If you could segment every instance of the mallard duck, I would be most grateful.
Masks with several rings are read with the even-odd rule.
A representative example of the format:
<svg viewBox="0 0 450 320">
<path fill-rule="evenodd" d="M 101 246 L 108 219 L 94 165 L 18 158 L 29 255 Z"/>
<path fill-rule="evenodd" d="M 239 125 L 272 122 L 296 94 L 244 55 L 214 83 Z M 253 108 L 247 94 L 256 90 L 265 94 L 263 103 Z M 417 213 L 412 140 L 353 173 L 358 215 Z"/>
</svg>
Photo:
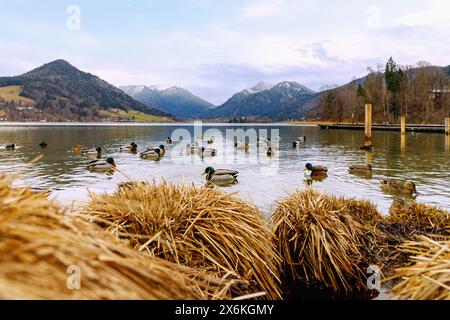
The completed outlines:
<svg viewBox="0 0 450 320">
<path fill-rule="evenodd" d="M 381 182 L 381 189 L 386 192 L 390 192 L 406 194 L 412 195 L 417 193 L 416 186 L 414 182 L 408 180 L 398 179 L 383 179 Z"/>
<path fill-rule="evenodd" d="M 372 165 L 368 164 L 364 164 L 366 165 L 353 165 L 349 166 L 349 171 L 352 172 L 371 172 L 372 170 Z"/>
<path fill-rule="evenodd" d="M 194 144 L 190 144 L 186 145 L 186 152 L 189 156 L 189 154 L 194 154 L 199 152 L 200 151 L 200 147 L 199 147 L 198 143 L 192 143 Z"/>
<path fill-rule="evenodd" d="M 96 147 L 98 148 L 86 149 L 82 149 L 81 151 L 82 155 L 87 156 L 96 156 L 100 157 L 101 156 L 102 148 L 100 147 Z"/>
<path fill-rule="evenodd" d="M 360 147 L 361 150 L 373 152 L 374 151 L 374 147 L 371 145 L 369 146 L 364 146 Z"/>
<path fill-rule="evenodd" d="M 115 162 L 113 158 L 110 157 L 105 160 L 97 160 L 91 161 L 88 165 L 88 169 L 91 171 L 108 171 L 113 170 L 116 166 Z"/>
<path fill-rule="evenodd" d="M 249 150 L 249 144 L 247 143 L 235 143 L 234 145 L 236 149 L 241 150 L 245 150 L 245 151 Z"/>
<path fill-rule="evenodd" d="M 132 142 L 131 144 L 122 146 L 120 147 L 120 151 L 123 152 L 136 152 L 138 147 L 136 143 Z"/>
<path fill-rule="evenodd" d="M 314 166 L 310 163 L 307 163 L 305 166 L 305 171 L 309 171 L 313 177 L 313 175 L 323 175 L 327 174 L 328 170 L 328 168 L 324 166 Z"/>
<path fill-rule="evenodd" d="M 140 154 L 140 157 L 143 159 L 147 159 L 158 160 L 162 157 L 163 157 L 165 153 L 163 144 L 160 147 L 150 148 Z"/>
<path fill-rule="evenodd" d="M 72 152 L 76 153 L 80 153 L 83 148 L 81 145 L 73 145 L 71 151 L 72 149 Z"/>
<path fill-rule="evenodd" d="M 220 183 L 227 184 L 231 184 L 237 181 L 238 171 L 226 169 L 221 169 L 215 170 L 215 169 L 211 167 L 207 167 L 202 175 L 206 175 L 206 178 L 207 182 Z"/>
<path fill-rule="evenodd" d="M 295 148 L 301 145 L 302 144 L 306 143 L 307 139 L 307 137 L 305 136 L 301 137 L 298 137 L 296 141 L 293 142 L 293 147 Z"/>
<path fill-rule="evenodd" d="M 14 144 L 8 144 L 10 145 L 6 145 L 5 148 L 7 150 L 15 150 L 17 146 Z"/>
<path fill-rule="evenodd" d="M 199 149 L 199 153 L 201 157 L 212 157 L 216 156 L 217 152 L 215 149 L 209 148 L 205 148 L 203 147 Z"/>
<path fill-rule="evenodd" d="M 264 147 L 268 145 L 268 143 L 267 139 L 263 138 L 259 138 L 258 136 L 257 140 L 258 146 L 260 146 Z"/>
<path fill-rule="evenodd" d="M 403 207 L 408 207 L 414 204 L 415 202 L 414 200 L 406 199 L 399 197 L 395 197 L 393 200 L 391 207 L 389 209 L 389 214 L 393 215 L 400 209 L 405 208 Z"/>
<path fill-rule="evenodd" d="M 49 145 L 44 141 L 43 141 L 38 145 L 42 148 L 45 148 Z"/>
<path fill-rule="evenodd" d="M 168 144 L 172 144 L 172 140 L 169 136 L 166 140 L 167 145 Z"/>
</svg>

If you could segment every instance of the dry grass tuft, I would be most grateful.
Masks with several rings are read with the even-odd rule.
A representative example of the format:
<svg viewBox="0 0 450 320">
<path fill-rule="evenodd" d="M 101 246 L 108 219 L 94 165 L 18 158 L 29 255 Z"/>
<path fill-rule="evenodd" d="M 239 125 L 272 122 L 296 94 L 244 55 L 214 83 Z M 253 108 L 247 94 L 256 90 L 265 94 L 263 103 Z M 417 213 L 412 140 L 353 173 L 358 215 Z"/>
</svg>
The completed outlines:
<svg viewBox="0 0 450 320">
<path fill-rule="evenodd" d="M 281 298 L 278 276 L 280 259 L 270 241 L 272 236 L 265 226 L 265 221 L 258 209 L 230 195 L 211 188 L 197 188 L 193 186 L 147 183 L 136 183 L 121 186 L 115 194 L 93 195 L 84 213 L 108 231 L 119 238 L 128 240 L 131 246 L 152 256 L 156 256 L 179 264 L 214 273 L 220 277 L 230 274 L 236 278 L 247 281 L 247 285 L 235 289 L 235 294 L 252 293 L 265 290 L 268 298 Z"/>
<path fill-rule="evenodd" d="M 12 188 L 10 179 L 0 176 L 0 299 L 179 299 L 220 299 L 229 298 L 228 291 L 235 282 L 225 279 L 218 279 L 207 274 L 152 257 L 145 257 L 123 245 L 120 241 L 107 234 L 100 228 L 77 217 L 64 215 L 55 203 L 48 200 L 44 193 L 36 193 L 27 188 Z M 76 286 L 77 282 L 73 274 L 67 274 L 68 270 L 72 272 L 80 271 L 80 290 L 68 290 L 68 283 Z"/>
<path fill-rule="evenodd" d="M 441 229 L 444 228 L 450 224 L 450 212 L 444 210 L 434 206 L 429 206 L 413 201 L 407 201 L 398 197 L 394 202 L 390 209 L 390 214 L 386 221 L 393 222 L 404 222 L 413 223 L 417 226 L 425 228 Z"/>
<path fill-rule="evenodd" d="M 392 275 L 396 269 L 404 266 L 410 263 L 408 254 L 401 250 L 402 244 L 408 241 L 416 241 L 420 236 L 425 235 L 433 239 L 437 239 L 440 237 L 450 234 L 449 230 L 445 230 L 446 226 L 450 225 L 450 218 L 449 213 L 444 210 L 439 208 L 418 203 L 412 200 L 407 200 L 400 198 L 396 198 L 393 203 L 389 211 L 390 214 L 382 220 L 378 222 L 376 226 L 379 231 L 378 245 L 382 250 L 380 255 L 385 266 L 384 272 L 388 275 Z"/>
<path fill-rule="evenodd" d="M 366 276 L 361 268 L 366 266 L 373 257 L 368 256 L 371 251 L 366 249 L 374 244 L 372 238 L 375 229 L 370 230 L 364 226 L 363 222 L 381 219 L 375 207 L 368 202 L 332 197 L 311 189 L 303 191 L 299 191 L 280 202 L 278 207 L 272 216 L 271 225 L 275 235 L 275 241 L 283 259 L 285 268 L 294 281 L 298 280 L 307 284 L 318 284 L 336 291 L 350 292 L 354 290 L 366 288 Z"/>
<path fill-rule="evenodd" d="M 396 299 L 431 300 L 450 300 L 450 237 L 445 237 L 438 241 L 422 236 L 419 241 L 406 243 L 401 246 L 401 250 L 406 254 L 413 255 L 410 259 L 412 263 L 409 267 L 398 268 L 396 277 L 403 279 L 391 291 L 392 296 Z"/>
</svg>

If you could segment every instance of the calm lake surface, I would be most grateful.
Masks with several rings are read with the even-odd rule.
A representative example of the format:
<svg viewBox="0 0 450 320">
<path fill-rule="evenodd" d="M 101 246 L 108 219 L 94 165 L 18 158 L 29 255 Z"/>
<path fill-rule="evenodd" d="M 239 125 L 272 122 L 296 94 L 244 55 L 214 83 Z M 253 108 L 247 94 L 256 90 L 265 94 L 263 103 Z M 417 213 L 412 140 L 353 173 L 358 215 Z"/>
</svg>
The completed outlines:
<svg viewBox="0 0 450 320">
<path fill-rule="evenodd" d="M 315 126 L 265 125 L 203 125 L 203 132 L 214 127 L 222 133 L 229 149 L 216 137 L 214 144 L 205 146 L 219 149 L 217 157 L 203 159 L 196 154 L 188 157 L 177 138 L 171 146 L 165 144 L 165 139 L 176 131 L 182 135 L 190 134 L 196 142 L 198 134 L 192 125 L 112 125 L 108 126 L 82 125 L 54 125 L 0 126 L 0 147 L 13 142 L 20 147 L 14 151 L 0 150 L 0 173 L 20 173 L 19 185 L 29 185 L 37 189 L 50 189 L 52 197 L 69 206 L 75 201 L 88 201 L 88 192 L 113 192 L 119 182 L 129 181 L 126 176 L 138 180 L 150 180 L 193 183 L 197 185 L 204 185 L 204 178 L 201 174 L 207 166 L 239 170 L 239 183 L 222 189 L 228 192 L 236 192 L 239 197 L 254 203 L 267 215 L 273 210 L 277 200 L 281 199 L 297 189 L 306 188 L 310 183 L 318 189 L 333 194 L 363 198 L 376 203 L 381 212 L 387 213 L 394 196 L 380 191 L 379 182 L 385 177 L 410 179 L 416 183 L 418 192 L 417 201 L 450 209 L 450 151 L 443 134 L 431 134 L 419 133 L 416 137 L 406 134 L 406 147 L 401 150 L 400 133 L 375 131 L 373 135 L 374 153 L 367 153 L 358 149 L 363 143 L 364 135 L 363 131 L 339 130 L 323 130 Z M 268 130 L 269 138 L 272 129 L 276 130 L 272 138 L 279 135 L 279 148 L 271 159 L 266 156 L 266 147 L 259 148 L 252 144 L 249 153 L 231 148 L 234 138 L 226 135 L 227 130 Z M 89 159 L 71 152 L 71 147 L 76 144 L 91 147 L 101 146 L 105 156 L 112 156 L 121 172 L 110 174 L 89 172 L 86 167 Z M 142 160 L 138 154 L 120 153 L 119 146 L 135 142 L 141 152 L 149 146 L 166 145 L 167 154 L 160 161 Z M 327 166 L 329 170 L 328 177 L 321 181 L 311 180 L 304 174 L 304 165 L 308 162 Z M 369 160 L 375 168 L 371 176 L 352 175 L 347 171 L 350 164 L 363 164 Z M 291 146 L 298 136 L 308 136 L 308 142 L 296 149 Z M 45 157 L 35 164 L 27 164 L 41 153 Z M 43 149 L 38 146 L 41 141 L 48 142 L 48 147 Z M 210 136 L 205 132 L 205 139 Z"/>
</svg>

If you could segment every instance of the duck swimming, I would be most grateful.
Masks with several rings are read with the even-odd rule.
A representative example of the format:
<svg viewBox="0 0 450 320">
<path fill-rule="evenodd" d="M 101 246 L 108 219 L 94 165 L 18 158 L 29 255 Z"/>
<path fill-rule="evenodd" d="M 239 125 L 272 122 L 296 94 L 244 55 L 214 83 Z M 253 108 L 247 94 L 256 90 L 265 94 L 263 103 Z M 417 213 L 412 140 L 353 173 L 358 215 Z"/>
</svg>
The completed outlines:
<svg viewBox="0 0 450 320">
<path fill-rule="evenodd" d="M 203 147 L 199 149 L 199 153 L 201 157 L 213 157 L 217 155 L 217 151 L 215 149 L 209 148 L 205 148 Z"/>
<path fill-rule="evenodd" d="M 38 145 L 42 148 L 45 148 L 49 145 L 44 141 L 43 141 Z"/>
<path fill-rule="evenodd" d="M 208 145 L 209 144 L 213 144 L 214 142 L 213 138 L 209 138 L 211 139 L 207 140 Z"/>
<path fill-rule="evenodd" d="M 102 148 L 100 147 L 98 147 L 94 149 L 82 149 L 81 151 L 82 155 L 87 156 L 96 156 L 101 157 Z"/>
<path fill-rule="evenodd" d="M 83 148 L 81 145 L 73 145 L 71 151 L 72 149 L 72 152 L 76 153 L 80 153 Z"/>
<path fill-rule="evenodd" d="M 138 147 L 136 143 L 132 142 L 131 144 L 122 146 L 120 147 L 120 151 L 123 152 L 137 152 L 137 147 Z"/>
<path fill-rule="evenodd" d="M 380 185 L 382 190 L 386 192 L 391 192 L 412 195 L 417 193 L 416 186 L 414 182 L 408 180 L 398 179 L 383 179 Z"/>
<path fill-rule="evenodd" d="M 207 182 L 226 184 L 231 184 L 237 181 L 238 171 L 226 169 L 221 169 L 215 170 L 215 169 L 211 167 L 207 167 L 204 173 L 202 174 L 207 176 L 206 177 Z"/>
<path fill-rule="evenodd" d="M 167 145 L 168 144 L 172 144 L 172 140 L 169 136 L 166 140 Z"/>
<path fill-rule="evenodd" d="M 235 142 L 234 147 L 239 150 L 243 150 L 248 151 L 249 149 L 249 144 L 247 143 L 236 143 Z"/>
<path fill-rule="evenodd" d="M 193 143 L 195 144 L 188 144 L 186 147 L 186 152 L 189 156 L 189 154 L 193 154 L 201 151 L 200 147 L 199 147 L 198 143 Z"/>
<path fill-rule="evenodd" d="M 310 163 L 307 163 L 305 166 L 305 171 L 309 171 L 311 174 L 311 176 L 324 175 L 326 175 L 328 171 L 328 168 L 324 166 L 314 166 Z"/>
<path fill-rule="evenodd" d="M 272 147 L 269 147 L 266 153 L 268 157 L 271 157 L 273 154 Z"/>
<path fill-rule="evenodd" d="M 293 147 L 296 148 L 300 146 L 302 144 L 306 143 L 307 139 L 307 137 L 305 136 L 301 137 L 298 137 L 296 141 L 293 142 Z"/>
<path fill-rule="evenodd" d="M 147 150 L 140 154 L 140 157 L 143 159 L 159 160 L 160 158 L 164 156 L 165 152 L 164 146 L 162 144 L 161 146 L 147 149 Z"/>
<path fill-rule="evenodd" d="M 372 170 L 372 165 L 368 164 L 364 165 L 352 165 L 349 167 L 349 171 L 352 172 L 371 172 Z"/>
<path fill-rule="evenodd" d="M 109 157 L 105 160 L 97 160 L 91 161 L 88 165 L 88 169 L 91 171 L 108 171 L 112 170 L 117 167 L 116 166 L 114 159 Z"/>
<path fill-rule="evenodd" d="M 374 147 L 371 145 L 369 146 L 363 146 L 359 148 L 362 150 L 372 152 L 374 151 Z"/>
<path fill-rule="evenodd" d="M 17 146 L 14 144 L 8 144 L 10 145 L 6 145 L 5 148 L 7 150 L 15 150 Z"/>
</svg>

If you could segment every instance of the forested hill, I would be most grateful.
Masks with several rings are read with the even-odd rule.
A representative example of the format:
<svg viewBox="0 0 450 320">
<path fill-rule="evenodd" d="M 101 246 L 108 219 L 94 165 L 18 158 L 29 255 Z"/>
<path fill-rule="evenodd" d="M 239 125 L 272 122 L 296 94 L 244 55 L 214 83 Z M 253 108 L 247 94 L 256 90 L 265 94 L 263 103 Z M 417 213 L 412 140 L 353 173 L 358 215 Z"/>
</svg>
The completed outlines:
<svg viewBox="0 0 450 320">
<path fill-rule="evenodd" d="M 373 107 L 373 120 L 378 123 L 382 122 L 397 123 L 402 114 L 406 115 L 408 123 L 434 123 L 439 124 L 443 123 L 445 117 L 450 116 L 450 66 L 444 67 L 433 66 L 426 63 L 419 63 L 413 67 L 399 67 L 394 60 L 390 59 L 387 63 L 385 68 L 373 71 L 365 77 L 351 82 L 343 86 L 321 92 L 317 97 L 313 107 L 307 117 L 315 119 L 343 122 L 359 122 L 364 121 L 364 103 L 371 103 Z"/>
<path fill-rule="evenodd" d="M 19 76 L 0 78 L 0 92 L 9 93 L 0 95 L 0 104 L 1 110 L 14 120 L 24 120 L 15 117 L 26 117 L 36 120 L 44 118 L 48 120 L 61 121 L 67 120 L 84 121 L 101 120 L 107 118 L 113 118 L 120 114 L 127 120 L 127 115 L 133 114 L 130 119 L 135 115 L 144 120 L 146 115 L 154 115 L 156 119 L 161 116 L 168 116 L 165 113 L 135 100 L 124 92 L 96 76 L 79 70 L 64 60 L 56 60 Z M 20 115 L 17 110 L 28 109 L 34 109 L 26 114 Z M 13 91 L 17 93 L 15 97 Z"/>
</svg>

